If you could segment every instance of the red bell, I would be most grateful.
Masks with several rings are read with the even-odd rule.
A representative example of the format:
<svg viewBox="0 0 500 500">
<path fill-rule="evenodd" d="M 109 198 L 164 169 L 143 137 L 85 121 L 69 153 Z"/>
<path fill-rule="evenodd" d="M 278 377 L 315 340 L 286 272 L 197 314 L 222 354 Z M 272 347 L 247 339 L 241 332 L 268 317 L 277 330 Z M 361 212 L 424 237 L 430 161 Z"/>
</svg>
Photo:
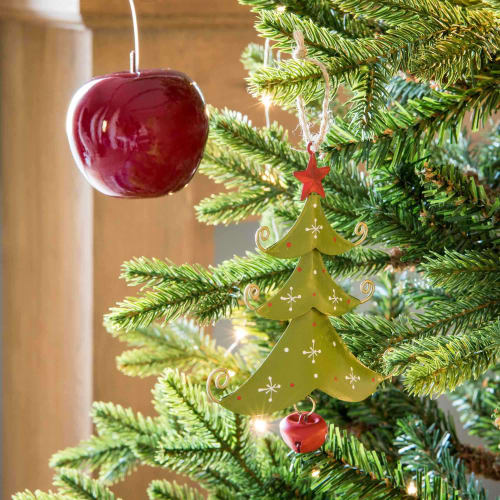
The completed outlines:
<svg viewBox="0 0 500 500">
<path fill-rule="evenodd" d="M 295 412 L 281 420 L 280 425 L 280 432 L 283 439 L 288 446 L 297 453 L 308 453 L 316 450 L 324 444 L 328 430 L 328 426 L 324 419 L 319 415 L 315 413 Z"/>
</svg>

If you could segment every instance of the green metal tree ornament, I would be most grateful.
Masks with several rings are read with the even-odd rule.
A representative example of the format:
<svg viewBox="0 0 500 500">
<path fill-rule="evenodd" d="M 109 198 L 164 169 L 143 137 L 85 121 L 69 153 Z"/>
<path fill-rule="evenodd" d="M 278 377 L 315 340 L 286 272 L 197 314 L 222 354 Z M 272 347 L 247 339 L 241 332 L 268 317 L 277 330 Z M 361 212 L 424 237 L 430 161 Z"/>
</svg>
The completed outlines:
<svg viewBox="0 0 500 500">
<path fill-rule="evenodd" d="M 355 231 L 361 238 L 357 243 L 351 243 L 337 234 L 329 224 L 321 206 L 321 197 L 325 197 L 322 182 L 330 167 L 317 168 L 315 155 L 308 146 L 310 158 L 307 170 L 293 174 L 303 183 L 302 200 L 306 200 L 302 213 L 284 238 L 266 249 L 261 243 L 269 238 L 270 230 L 266 227 L 260 228 L 256 235 L 256 244 L 263 253 L 281 258 L 300 258 L 291 276 L 281 289 L 269 300 L 258 307 L 257 314 L 268 319 L 289 320 L 288 326 L 275 346 L 257 371 L 239 389 L 217 400 L 211 390 L 212 379 L 218 389 L 225 388 L 230 378 L 224 369 L 214 370 L 206 383 L 209 396 L 224 407 L 236 413 L 250 415 L 268 414 L 289 407 L 308 396 L 314 389 L 319 389 L 331 396 L 346 401 L 360 401 L 373 394 L 384 377 L 362 364 L 348 349 L 329 321 L 328 316 L 340 316 L 369 300 L 374 291 L 374 283 L 366 279 L 361 285 L 361 291 L 368 296 L 362 301 L 344 292 L 329 275 L 323 261 L 322 254 L 333 256 L 341 254 L 360 244 L 366 238 L 367 230 L 366 224 L 360 222 Z M 250 301 L 258 299 L 260 291 L 256 285 L 248 285 L 245 290 L 245 303 L 251 308 Z"/>
</svg>

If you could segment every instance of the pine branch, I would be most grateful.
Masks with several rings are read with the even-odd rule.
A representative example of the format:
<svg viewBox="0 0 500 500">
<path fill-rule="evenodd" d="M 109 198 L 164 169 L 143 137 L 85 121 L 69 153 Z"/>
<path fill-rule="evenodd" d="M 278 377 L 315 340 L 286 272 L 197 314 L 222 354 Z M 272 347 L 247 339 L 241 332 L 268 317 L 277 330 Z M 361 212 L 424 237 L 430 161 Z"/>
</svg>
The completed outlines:
<svg viewBox="0 0 500 500">
<path fill-rule="evenodd" d="M 390 464 L 384 456 L 374 451 L 369 451 L 355 438 L 330 425 L 330 429 L 327 441 L 322 451 L 304 458 L 304 473 L 309 473 L 313 470 L 319 470 L 319 476 L 313 481 L 311 488 L 316 494 L 333 493 L 347 500 L 353 500 L 361 498 L 380 499 L 407 499 L 414 498 L 406 493 L 406 480 L 400 463 Z M 422 489 L 419 484 L 419 498 L 427 498 Z"/>
<path fill-rule="evenodd" d="M 251 161 L 243 154 L 228 148 L 221 148 L 214 139 L 210 139 L 207 144 L 200 171 L 219 184 L 223 183 L 227 189 L 244 189 L 248 190 L 259 189 L 274 195 L 287 194 L 290 179 L 285 178 L 282 171 L 268 164 L 263 165 L 262 161 Z M 274 124 L 273 136 L 285 141 L 287 135 Z M 260 134 L 264 136 L 267 129 L 256 130 Z"/>
<path fill-rule="evenodd" d="M 39 490 L 32 492 L 25 490 L 25 491 L 17 493 L 12 496 L 12 500 L 70 500 L 70 497 L 63 495 L 50 492 L 46 493 Z"/>
<path fill-rule="evenodd" d="M 135 414 L 131 409 L 126 409 L 121 406 L 111 403 L 95 402 L 93 406 L 92 415 L 94 422 L 101 437 L 107 437 L 117 439 L 127 444 L 141 462 L 148 465 L 154 466 L 158 466 L 155 456 L 159 441 L 165 431 L 164 426 L 168 422 L 164 419 L 160 422 L 149 417 L 145 417 L 140 413 Z"/>
<path fill-rule="evenodd" d="M 423 180 L 426 189 L 425 194 L 431 205 L 446 215 L 453 217 L 466 215 L 480 219 L 476 225 L 492 231 L 495 219 L 500 219 L 500 198 L 489 199 L 484 187 L 471 176 L 465 175 L 459 167 L 452 165 L 432 165 L 425 163 L 420 174 Z M 487 219 L 491 219 L 489 225 Z"/>
<path fill-rule="evenodd" d="M 500 264 L 498 258 L 498 254 L 492 250 L 484 250 L 482 251 L 469 251 L 462 253 L 454 251 L 446 251 L 444 255 L 439 255 L 435 253 L 425 257 L 425 261 L 421 266 L 425 277 L 430 280 L 433 287 L 441 287 L 453 294 L 462 293 L 470 293 L 487 289 L 491 291 L 500 287 Z"/>
<path fill-rule="evenodd" d="M 234 477 L 239 477 L 247 492 L 263 487 L 262 479 L 254 462 L 249 460 L 248 448 L 252 448 L 252 443 L 248 438 L 248 430 L 246 426 L 246 420 L 208 402 L 205 391 L 199 386 L 195 386 L 182 374 L 168 370 L 159 380 L 154 391 L 156 409 L 162 415 L 167 415 L 171 412 L 175 412 L 176 418 L 183 430 L 182 440 L 177 436 L 165 435 L 161 441 L 157 457 L 161 464 L 174 470 L 188 474 L 191 478 L 199 478 L 207 466 L 219 469 L 229 467 Z"/>
<path fill-rule="evenodd" d="M 371 139 L 384 123 L 383 114 L 386 110 L 386 104 L 389 97 L 385 87 L 389 84 L 391 73 L 388 67 L 380 63 L 376 63 L 370 66 L 363 66 L 357 71 L 350 75 L 348 79 L 351 90 L 354 94 L 349 103 L 351 106 L 346 118 L 352 123 L 357 125 L 360 131 L 362 140 L 366 140 Z"/>
<path fill-rule="evenodd" d="M 395 349 L 390 350 L 384 357 L 384 362 L 387 372 L 394 374 L 405 374 L 404 384 L 409 392 L 416 395 L 438 396 L 448 391 L 452 391 L 467 380 L 476 379 L 490 368 L 497 361 L 500 354 L 500 320 L 481 329 L 471 332 L 467 335 L 420 339 L 410 344 L 403 345 Z"/>
<path fill-rule="evenodd" d="M 210 124 L 210 138 L 221 148 L 230 149 L 243 155 L 251 161 L 268 164 L 282 173 L 284 179 L 293 179 L 292 173 L 297 170 L 302 170 L 306 168 L 308 158 L 307 153 L 294 150 L 286 140 L 286 135 L 283 129 L 276 125 L 269 129 L 265 128 L 257 129 L 245 115 L 226 109 L 220 111 L 210 106 L 209 110 Z"/>
<path fill-rule="evenodd" d="M 175 319 L 183 315 L 188 315 L 206 324 L 220 318 L 230 316 L 232 310 L 240 305 L 242 291 L 247 284 L 255 283 L 265 292 L 283 284 L 293 271 L 295 265 L 295 261 L 248 253 L 246 258 L 236 257 L 223 263 L 217 268 L 185 265 L 177 266 L 162 261 L 139 258 L 124 264 L 122 276 L 130 284 L 154 284 L 153 288 L 136 297 L 127 298 L 112 309 L 105 319 L 109 329 L 129 331 L 136 328 L 148 326 L 154 320 L 162 317 L 165 322 Z M 328 272 L 337 276 L 347 276 L 352 273 L 372 273 L 382 269 L 389 261 L 389 256 L 381 251 L 356 249 L 340 258 L 327 259 Z"/>
<path fill-rule="evenodd" d="M 354 38 L 363 37 L 372 34 L 374 30 L 381 31 L 382 27 L 369 20 L 356 18 L 356 16 L 344 11 L 337 6 L 333 5 L 329 0 L 323 0 L 312 2 L 305 2 L 298 0 L 239 0 L 240 3 L 253 6 L 255 11 L 266 10 L 275 10 L 278 8 L 294 14 L 302 18 L 308 18 L 315 24 L 335 31 L 347 37 Z"/>
<path fill-rule="evenodd" d="M 252 215 L 261 215 L 274 203 L 280 203 L 280 197 L 273 193 L 269 193 L 264 191 L 245 191 L 241 190 L 237 192 L 217 194 L 204 199 L 196 208 L 198 221 L 211 225 L 237 223 L 242 221 Z"/>
<path fill-rule="evenodd" d="M 99 482 L 77 471 L 69 469 L 60 469 L 54 479 L 54 485 L 58 487 L 61 494 L 66 495 L 75 500 L 118 500 L 113 493 Z"/>
<path fill-rule="evenodd" d="M 464 464 L 458 456 L 456 445 L 457 441 L 454 427 L 451 421 L 441 420 L 441 427 L 435 423 L 425 424 L 422 421 L 409 417 L 399 422 L 400 434 L 396 442 L 400 449 L 401 461 L 416 474 L 423 469 L 431 470 L 435 473 L 428 477 L 433 487 L 438 479 L 445 479 L 448 483 L 451 491 L 459 493 L 455 498 L 466 498 L 472 500 L 486 500 L 485 492 L 473 478 L 467 480 Z"/>
<path fill-rule="evenodd" d="M 73 448 L 68 448 L 57 453 L 51 457 L 50 466 L 57 469 L 85 469 L 90 471 L 99 470 L 99 480 L 104 483 L 113 483 L 122 480 L 136 468 L 139 462 L 129 445 L 113 437 L 101 437 L 93 436 L 88 441 L 83 441 L 77 446 Z"/>
<path fill-rule="evenodd" d="M 327 155 L 327 161 L 339 166 L 350 160 L 365 160 L 374 169 L 389 159 L 394 166 L 419 155 L 421 147 L 429 145 L 437 133 L 441 139 L 448 133 L 453 137 L 457 136 L 466 113 L 472 111 L 472 125 L 476 126 L 494 111 L 500 102 L 499 86 L 495 76 L 497 70 L 493 70 L 478 86 L 463 90 L 454 90 L 447 93 L 433 91 L 432 96 L 410 100 L 404 108 L 398 104 L 384 115 L 384 124 L 380 126 L 372 140 L 362 140 L 358 129 L 337 118 L 331 125 L 324 150 Z"/>
<path fill-rule="evenodd" d="M 222 364 L 240 376 L 246 373 L 245 361 L 237 354 L 228 354 L 226 350 L 216 345 L 213 338 L 192 322 L 181 319 L 169 323 L 166 327 L 155 325 L 127 332 L 110 330 L 118 339 L 134 346 L 140 346 L 140 348 L 126 351 L 117 358 L 117 366 L 125 375 L 144 377 L 161 374 L 166 368 L 176 369 L 186 372 L 190 372 L 193 381 L 204 381 L 212 370 Z"/>
<path fill-rule="evenodd" d="M 369 366 L 377 370 L 383 370 L 388 376 L 391 372 L 383 363 L 384 357 L 393 349 L 399 348 L 413 340 L 444 335 L 462 334 L 471 329 L 483 326 L 489 322 L 496 320 L 500 310 L 500 299 L 491 297 L 487 294 L 476 294 L 475 297 L 464 298 L 453 302 L 434 300 L 430 306 L 425 309 L 423 313 L 407 317 L 402 316 L 395 321 L 388 321 L 380 317 L 364 316 L 357 314 L 347 314 L 339 318 L 331 318 L 332 323 L 356 357 Z"/>
<path fill-rule="evenodd" d="M 175 481 L 171 482 L 164 480 L 156 480 L 151 482 L 148 489 L 148 495 L 150 500 L 203 500 L 205 497 L 200 491 L 190 487 L 186 484 L 182 485 L 177 484 Z"/>
<path fill-rule="evenodd" d="M 458 388 L 450 396 L 453 402 L 460 414 L 460 418 L 463 423 L 465 428 L 470 434 L 479 436 L 486 442 L 488 446 L 493 452 L 497 452 L 500 446 L 500 430 L 494 425 L 494 412 L 498 407 L 498 402 L 500 399 L 500 380 L 499 367 L 497 366 L 492 372 L 487 373 L 477 381 L 467 383 Z"/>
</svg>

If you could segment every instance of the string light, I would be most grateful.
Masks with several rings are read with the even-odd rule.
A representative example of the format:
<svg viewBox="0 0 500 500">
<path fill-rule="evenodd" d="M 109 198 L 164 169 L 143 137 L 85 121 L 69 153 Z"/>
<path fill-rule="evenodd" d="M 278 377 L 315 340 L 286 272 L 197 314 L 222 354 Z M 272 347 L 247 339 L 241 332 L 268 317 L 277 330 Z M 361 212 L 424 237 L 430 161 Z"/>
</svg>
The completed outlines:
<svg viewBox="0 0 500 500">
<path fill-rule="evenodd" d="M 235 340 L 229 347 L 226 351 L 225 356 L 228 356 L 239 344 L 248 334 L 248 331 L 244 328 L 240 326 L 234 328 L 233 334 L 235 338 Z"/>
<path fill-rule="evenodd" d="M 272 103 L 272 96 L 268 94 L 265 94 L 261 96 L 261 101 L 264 106 L 265 106 L 266 110 L 270 110 L 269 109 Z"/>
<path fill-rule="evenodd" d="M 311 472 L 311 476 L 315 478 L 319 476 L 320 474 L 320 470 L 318 469 L 313 469 Z"/>
<path fill-rule="evenodd" d="M 237 342 L 239 342 L 248 335 L 248 333 L 246 329 L 242 327 L 236 327 L 234 330 L 234 335 Z"/>
<path fill-rule="evenodd" d="M 276 10 L 277 12 L 282 13 L 286 11 L 286 6 L 282 5 L 278 6 L 277 5 Z"/>
<path fill-rule="evenodd" d="M 267 432 L 269 426 L 268 422 L 260 417 L 256 417 L 251 420 L 251 425 L 254 431 L 259 434 L 263 434 Z"/>
<path fill-rule="evenodd" d="M 416 485 L 414 481 L 410 481 L 407 487 L 407 493 L 412 496 L 416 496 L 418 492 L 417 486 Z"/>
</svg>

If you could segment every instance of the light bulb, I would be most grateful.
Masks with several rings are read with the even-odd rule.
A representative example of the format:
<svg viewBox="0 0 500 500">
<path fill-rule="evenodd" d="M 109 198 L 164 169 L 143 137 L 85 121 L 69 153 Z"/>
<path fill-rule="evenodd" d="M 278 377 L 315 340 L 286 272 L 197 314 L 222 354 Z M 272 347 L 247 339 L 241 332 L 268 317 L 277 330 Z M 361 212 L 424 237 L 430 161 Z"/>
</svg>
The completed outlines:
<svg viewBox="0 0 500 500">
<path fill-rule="evenodd" d="M 281 13 L 285 12 L 286 8 L 286 6 L 282 5 L 278 6 L 277 5 L 276 10 L 277 12 Z"/>
<path fill-rule="evenodd" d="M 247 330 L 242 327 L 236 327 L 234 330 L 234 336 L 237 342 L 239 342 L 248 335 L 248 334 Z"/>
<path fill-rule="evenodd" d="M 266 433 L 268 430 L 268 422 L 260 417 L 256 417 L 252 419 L 251 424 L 256 433 L 262 434 Z"/>
<path fill-rule="evenodd" d="M 314 477 L 318 477 L 320 474 L 320 470 L 318 469 L 313 469 L 311 472 L 311 476 Z"/>
<path fill-rule="evenodd" d="M 407 487 L 407 492 L 409 495 L 416 496 L 418 492 L 417 486 L 416 485 L 414 481 L 410 481 Z"/>
<path fill-rule="evenodd" d="M 262 94 L 261 101 L 263 103 L 267 111 L 269 109 L 272 103 L 272 96 L 268 94 L 264 94 L 263 96 Z"/>
</svg>

